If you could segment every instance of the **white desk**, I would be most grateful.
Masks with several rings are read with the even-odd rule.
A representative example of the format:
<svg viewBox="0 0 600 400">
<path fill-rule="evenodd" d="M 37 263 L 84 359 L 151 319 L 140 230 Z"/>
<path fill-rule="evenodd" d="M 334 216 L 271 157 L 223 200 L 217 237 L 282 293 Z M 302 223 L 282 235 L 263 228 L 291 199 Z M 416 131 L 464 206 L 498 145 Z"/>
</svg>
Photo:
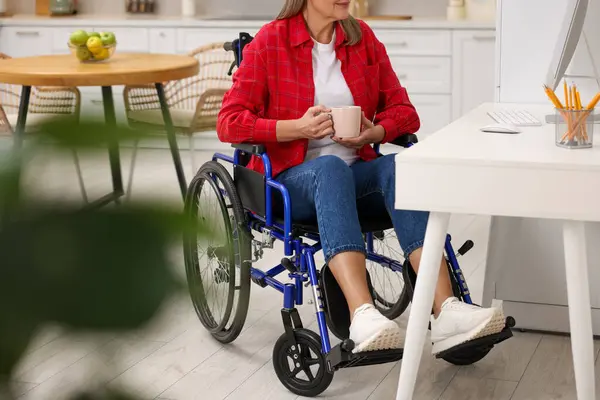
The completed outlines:
<svg viewBox="0 0 600 400">
<path fill-rule="evenodd" d="M 426 234 L 421 263 L 408 323 L 404 354 L 396 400 L 412 400 L 413 393 L 425 341 L 428 337 L 428 324 L 450 213 L 554 219 L 563 221 L 563 231 L 572 348 L 578 400 L 593 400 L 595 396 L 594 357 L 585 239 L 584 221 L 600 221 L 600 143 L 589 149 L 566 150 L 555 146 L 553 124 L 523 129 L 521 134 L 482 133 L 479 128 L 492 122 L 485 112 L 494 108 L 494 104 L 485 104 L 397 156 L 396 161 L 396 209 L 431 211 Z M 517 108 L 525 108 L 543 121 L 544 114 L 551 111 L 551 107 L 516 105 Z M 596 126 L 595 138 L 600 135 L 600 127 Z M 508 108 L 505 103 L 499 108 Z M 414 190 L 406 191 L 407 186 Z"/>
</svg>

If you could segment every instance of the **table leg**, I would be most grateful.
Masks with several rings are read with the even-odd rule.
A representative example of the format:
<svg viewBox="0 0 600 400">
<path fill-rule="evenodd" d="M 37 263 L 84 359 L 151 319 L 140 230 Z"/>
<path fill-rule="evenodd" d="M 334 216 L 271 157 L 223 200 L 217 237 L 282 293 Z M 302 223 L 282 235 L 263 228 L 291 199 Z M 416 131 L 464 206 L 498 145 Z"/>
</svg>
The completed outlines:
<svg viewBox="0 0 600 400">
<path fill-rule="evenodd" d="M 102 95 L 103 99 L 105 120 L 110 136 L 108 146 L 113 188 L 114 201 L 118 202 L 118 198 L 124 194 L 120 158 L 119 141 L 119 137 L 114 137 L 117 125 L 112 88 L 111 86 L 104 86 L 102 89 Z"/>
<path fill-rule="evenodd" d="M 446 213 L 430 213 L 418 275 L 411 306 L 407 329 L 404 351 L 398 385 L 396 400 L 412 400 L 425 341 L 428 337 L 428 325 L 433 305 L 434 294 L 439 272 L 450 216 Z"/>
<path fill-rule="evenodd" d="M 175 130 L 174 128 L 172 119 L 167 100 L 165 95 L 163 83 L 155 83 L 165 125 L 168 140 L 175 168 L 182 196 L 185 201 L 187 189 L 187 183 L 185 177 L 180 155 L 177 143 Z"/>
<path fill-rule="evenodd" d="M 17 149 L 21 147 L 24 139 L 26 121 L 29 107 L 31 91 L 31 86 L 23 86 L 22 88 L 20 100 L 19 111 L 15 131 L 14 145 Z"/>
<path fill-rule="evenodd" d="M 563 227 L 565 258 L 566 277 L 571 335 L 571 342 L 577 394 L 577 400 L 591 400 L 595 398 L 594 349 L 590 299 L 585 227 L 583 222 L 573 221 L 565 221 Z"/>
<path fill-rule="evenodd" d="M 12 157 L 18 157 L 17 160 L 20 164 L 22 162 L 20 152 L 24 139 L 25 131 L 25 125 L 29 107 L 31 88 L 30 86 L 22 86 L 17 122 L 14 132 L 13 145 L 14 151 Z M 2 224 L 9 221 L 13 213 L 12 211 L 17 205 L 19 201 L 18 197 L 13 198 L 9 196 L 6 200 L 7 200 L 0 211 L 0 224 Z M 14 192 L 18 194 L 21 178 L 21 168 L 19 168 L 10 183 L 13 187 Z"/>
</svg>

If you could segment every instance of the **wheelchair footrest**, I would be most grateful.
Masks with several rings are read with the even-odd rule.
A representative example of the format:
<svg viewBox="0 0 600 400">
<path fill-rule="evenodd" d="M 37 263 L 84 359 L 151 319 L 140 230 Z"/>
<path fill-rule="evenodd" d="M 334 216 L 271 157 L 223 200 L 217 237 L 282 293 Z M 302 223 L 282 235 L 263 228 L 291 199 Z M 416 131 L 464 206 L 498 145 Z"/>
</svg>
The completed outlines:
<svg viewBox="0 0 600 400">
<path fill-rule="evenodd" d="M 332 348 L 332 349 L 327 356 L 327 360 L 330 371 L 334 371 L 345 368 L 364 366 L 395 362 L 401 360 L 403 356 L 403 349 L 397 349 L 373 351 L 358 353 L 354 353 L 350 350 L 346 350 L 345 348 L 351 348 L 354 346 L 347 346 L 344 342 Z"/>
<path fill-rule="evenodd" d="M 491 350 L 496 345 L 512 337 L 513 335 L 511 328 L 514 324 L 514 320 L 511 316 L 507 318 L 507 323 L 502 331 L 496 334 L 483 337 L 463 343 L 445 351 L 436 354 L 436 358 L 451 358 L 468 354 L 474 352 L 483 352 Z"/>
</svg>

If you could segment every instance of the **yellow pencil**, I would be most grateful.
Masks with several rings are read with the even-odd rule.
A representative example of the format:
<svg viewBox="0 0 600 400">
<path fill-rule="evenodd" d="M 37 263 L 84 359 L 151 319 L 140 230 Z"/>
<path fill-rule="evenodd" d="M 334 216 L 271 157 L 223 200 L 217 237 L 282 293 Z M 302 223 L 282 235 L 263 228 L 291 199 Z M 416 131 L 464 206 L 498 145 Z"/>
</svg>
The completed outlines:
<svg viewBox="0 0 600 400">
<path fill-rule="evenodd" d="M 563 109 L 564 107 L 556 95 L 548 86 L 544 85 L 544 90 L 546 94 L 557 109 Z"/>
<path fill-rule="evenodd" d="M 587 106 L 586 108 L 589 110 L 594 109 L 597 104 L 600 100 L 600 92 L 595 95 L 595 96 L 590 102 Z"/>
<path fill-rule="evenodd" d="M 585 121 L 581 124 L 579 130 L 578 128 L 578 133 L 579 139 L 587 140 L 587 127 Z M 575 95 L 576 109 L 576 110 L 580 111 L 582 110 L 582 106 L 580 96 L 580 94 L 574 84 Z M 583 113 L 578 113 L 578 115 L 582 114 L 583 116 Z"/>
</svg>

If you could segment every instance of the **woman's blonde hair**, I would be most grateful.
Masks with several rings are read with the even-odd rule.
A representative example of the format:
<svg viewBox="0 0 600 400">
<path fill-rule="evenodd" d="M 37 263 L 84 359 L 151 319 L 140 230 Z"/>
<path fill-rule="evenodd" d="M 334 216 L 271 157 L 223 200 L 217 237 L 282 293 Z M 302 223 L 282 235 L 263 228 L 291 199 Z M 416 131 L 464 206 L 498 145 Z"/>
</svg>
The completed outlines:
<svg viewBox="0 0 600 400">
<path fill-rule="evenodd" d="M 339 21 L 342 27 L 346 37 L 346 44 L 351 45 L 357 44 L 362 38 L 362 31 L 359 22 L 354 17 L 350 16 L 348 19 Z M 307 0 L 285 0 L 285 3 L 277 18 L 278 19 L 284 19 L 292 17 L 303 11 L 307 4 Z"/>
</svg>

